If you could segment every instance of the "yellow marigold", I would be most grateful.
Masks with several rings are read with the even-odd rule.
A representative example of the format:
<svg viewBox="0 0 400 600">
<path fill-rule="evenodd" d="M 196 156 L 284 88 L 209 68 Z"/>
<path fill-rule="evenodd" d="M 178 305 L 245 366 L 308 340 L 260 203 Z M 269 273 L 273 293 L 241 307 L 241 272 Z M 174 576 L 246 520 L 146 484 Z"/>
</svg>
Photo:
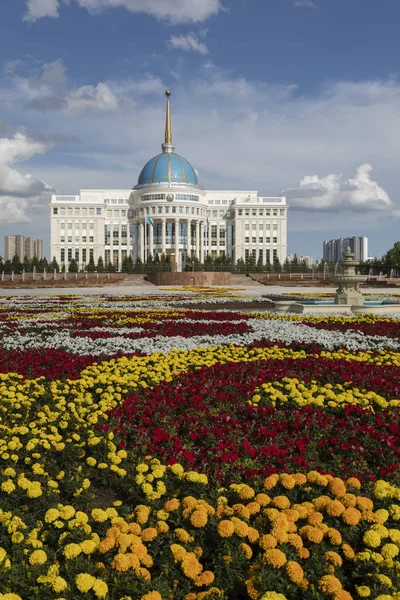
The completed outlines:
<svg viewBox="0 0 400 600">
<path fill-rule="evenodd" d="M 360 522 L 361 518 L 361 512 L 357 509 L 353 507 L 350 507 L 345 509 L 345 511 L 341 514 L 343 520 L 347 525 L 354 526 L 358 524 Z"/>
<path fill-rule="evenodd" d="M 360 586 L 355 586 L 356 591 L 358 595 L 359 596 L 363 598 L 369 597 L 371 595 L 371 591 L 369 587 L 364 585 Z"/>
<path fill-rule="evenodd" d="M 276 539 L 273 535 L 269 534 L 265 534 L 260 537 L 259 542 L 260 547 L 264 550 L 275 548 L 277 544 L 277 540 Z"/>
<path fill-rule="evenodd" d="M 342 545 L 342 550 L 345 557 L 345 558 L 350 560 L 354 559 L 355 555 L 355 553 L 353 549 L 350 545 L 345 543 L 345 544 Z"/>
<path fill-rule="evenodd" d="M 328 515 L 336 517 L 341 515 L 345 510 L 345 508 L 342 503 L 338 500 L 333 500 L 327 505 L 326 510 L 328 514 Z"/>
<path fill-rule="evenodd" d="M 162 600 L 162 598 L 161 594 L 157 591 L 152 591 L 147 593 L 141 597 L 141 600 Z"/>
<path fill-rule="evenodd" d="M 79 591 L 84 593 L 89 591 L 93 586 L 96 580 L 96 578 L 91 575 L 87 573 L 81 573 L 77 575 L 75 579 L 75 583 Z"/>
<path fill-rule="evenodd" d="M 294 561 L 288 561 L 285 566 L 288 577 L 293 583 L 299 584 L 303 581 L 304 577 L 304 573 L 302 568 L 298 562 Z"/>
<path fill-rule="evenodd" d="M 389 512 L 385 509 L 381 508 L 382 509 L 378 509 L 375 513 L 375 515 L 377 523 L 383 524 L 384 523 L 388 520 L 389 516 Z"/>
<path fill-rule="evenodd" d="M 81 554 L 82 550 L 81 546 L 78 544 L 74 543 L 70 543 L 65 546 L 64 550 L 64 554 L 67 559 L 71 559 L 75 558 Z"/>
<path fill-rule="evenodd" d="M 169 512 L 166 510 L 162 509 L 158 511 L 157 512 L 157 519 L 165 521 L 168 520 L 169 516 Z"/>
<path fill-rule="evenodd" d="M 346 508 L 351 507 L 355 507 L 357 503 L 357 496 L 354 496 L 356 495 L 350 493 L 346 493 L 345 495 L 340 498 L 341 502 L 343 503 Z"/>
<path fill-rule="evenodd" d="M 351 487 L 354 487 L 355 489 L 360 490 L 361 488 L 361 484 L 359 480 L 357 478 L 351 477 L 346 480 L 346 484 Z"/>
<path fill-rule="evenodd" d="M 239 548 L 243 554 L 244 554 L 247 559 L 251 559 L 253 554 L 253 552 L 251 548 L 248 544 L 244 543 L 239 544 Z"/>
<path fill-rule="evenodd" d="M 283 595 L 283 594 L 272 591 L 267 591 L 269 592 L 264 593 L 260 600 L 287 600 L 286 596 Z"/>
<path fill-rule="evenodd" d="M 63 578 L 57 575 L 54 579 L 51 584 L 52 590 L 57 593 L 60 593 L 66 590 L 68 587 L 67 581 Z"/>
<path fill-rule="evenodd" d="M 92 554 L 97 548 L 97 543 L 93 540 L 85 540 L 79 544 L 84 554 Z"/>
<path fill-rule="evenodd" d="M 204 571 L 198 576 L 194 579 L 194 582 L 196 586 L 207 586 L 211 585 L 214 581 L 215 580 L 215 576 L 213 572 L 209 571 Z"/>
<path fill-rule="evenodd" d="M 60 513 L 58 509 L 52 508 L 46 512 L 46 513 L 44 518 L 45 522 L 50 523 L 54 522 L 56 520 L 60 517 Z"/>
<path fill-rule="evenodd" d="M 383 574 L 378 574 L 376 577 L 377 581 L 383 585 L 384 585 L 390 588 L 393 584 L 392 585 L 392 580 L 387 576 Z"/>
<path fill-rule="evenodd" d="M 247 536 L 248 540 L 252 543 L 254 543 L 259 539 L 260 535 L 257 529 L 254 528 L 249 526 Z"/>
<path fill-rule="evenodd" d="M 94 521 L 99 522 L 104 522 L 109 518 L 105 510 L 96 508 L 98 509 L 92 509 L 91 514 L 92 517 Z"/>
<path fill-rule="evenodd" d="M 100 579 L 96 579 L 92 587 L 93 591 L 98 598 L 104 598 L 107 596 L 108 592 L 108 586 L 106 582 Z"/>
<path fill-rule="evenodd" d="M 157 537 L 158 533 L 156 528 L 152 527 L 148 527 L 142 531 L 141 536 L 142 541 L 146 542 L 150 542 L 154 540 Z"/>
<path fill-rule="evenodd" d="M 334 478 L 328 483 L 329 488 L 333 494 L 337 497 L 343 496 L 346 492 L 346 488 L 345 484 L 342 479 L 338 478 Z"/>
<path fill-rule="evenodd" d="M 382 556 L 386 559 L 395 558 L 399 553 L 399 549 L 397 545 L 392 543 L 387 543 L 382 547 L 381 552 Z"/>
<path fill-rule="evenodd" d="M 183 507 L 188 509 L 193 510 L 197 507 L 198 502 L 197 499 L 192 496 L 187 496 L 183 499 L 182 503 Z"/>
<path fill-rule="evenodd" d="M 178 544 L 171 544 L 170 547 L 171 552 L 176 563 L 177 562 L 181 562 L 187 553 L 186 549 L 180 545 Z"/>
<path fill-rule="evenodd" d="M 324 560 L 328 563 L 336 567 L 337 567 L 341 566 L 343 561 L 342 560 L 341 556 L 336 552 L 332 551 L 327 551 L 324 556 Z"/>
<path fill-rule="evenodd" d="M 363 538 L 364 543 L 368 546 L 374 548 L 376 548 L 380 546 L 381 542 L 381 538 L 378 532 L 370 530 L 366 532 L 365 531 Z"/>
<path fill-rule="evenodd" d="M 63 519 L 68 520 L 74 517 L 74 516 L 76 512 L 74 507 L 70 505 L 65 505 L 63 506 L 59 506 L 59 510 L 60 516 Z"/>
<path fill-rule="evenodd" d="M 47 555 L 45 551 L 38 549 L 40 550 L 35 550 L 29 557 L 29 564 L 32 565 L 43 565 L 47 560 Z"/>
<path fill-rule="evenodd" d="M 186 543 L 193 540 L 192 536 L 184 529 L 182 528 L 178 528 L 174 530 L 174 533 L 182 543 Z"/>
<path fill-rule="evenodd" d="M 272 548 L 274 549 L 269 549 L 264 553 L 263 558 L 264 562 L 275 568 L 283 567 L 287 561 L 286 556 L 280 549 Z"/>
<path fill-rule="evenodd" d="M 282 509 L 286 509 L 290 508 L 291 504 L 289 499 L 285 496 L 283 494 L 272 499 L 272 502 L 274 506 L 282 510 Z"/>
<path fill-rule="evenodd" d="M 190 517 L 190 521 L 193 526 L 197 528 L 201 528 L 205 526 L 207 524 L 208 518 L 208 514 L 206 510 L 202 508 L 201 508 L 194 510 Z"/>
<path fill-rule="evenodd" d="M 295 549 L 299 549 L 303 547 L 303 543 L 302 539 L 299 535 L 294 533 L 290 533 L 288 536 L 288 543 L 294 547 Z"/>
<path fill-rule="evenodd" d="M 235 531 L 234 526 L 232 522 L 228 520 L 223 520 L 218 524 L 217 529 L 218 535 L 223 538 L 231 537 Z"/>
<path fill-rule="evenodd" d="M 323 520 L 323 514 L 318 511 L 316 511 L 309 515 L 308 520 L 307 520 L 309 525 L 315 526 L 321 524 Z"/>
<path fill-rule="evenodd" d="M 332 575 L 325 575 L 319 580 L 318 585 L 321 590 L 325 593 L 330 594 L 334 594 L 338 592 L 342 589 L 342 585 L 339 579 Z"/>
<path fill-rule="evenodd" d="M 183 571 L 186 576 L 192 579 L 199 575 L 202 570 L 202 566 L 193 552 L 187 552 L 183 558 L 181 562 L 181 567 Z"/>
<path fill-rule="evenodd" d="M 301 473 L 293 473 L 292 476 L 296 483 L 296 485 L 303 485 L 307 482 L 307 478 L 305 474 Z"/>
<path fill-rule="evenodd" d="M 180 507 L 180 502 L 178 499 L 174 498 L 167 501 L 164 505 L 164 509 L 169 512 L 171 512 L 179 509 Z"/>
</svg>

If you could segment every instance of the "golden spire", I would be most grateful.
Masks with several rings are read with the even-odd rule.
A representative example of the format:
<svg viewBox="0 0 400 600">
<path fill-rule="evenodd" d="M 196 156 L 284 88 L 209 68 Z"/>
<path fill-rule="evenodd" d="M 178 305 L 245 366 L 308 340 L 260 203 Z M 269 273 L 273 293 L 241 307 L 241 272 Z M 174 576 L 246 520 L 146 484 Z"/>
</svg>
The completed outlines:
<svg viewBox="0 0 400 600">
<path fill-rule="evenodd" d="M 170 104 L 170 100 L 171 92 L 172 91 L 168 90 L 164 93 L 167 99 L 166 116 L 165 137 L 165 144 L 172 144 L 172 134 L 171 125 Z"/>
</svg>

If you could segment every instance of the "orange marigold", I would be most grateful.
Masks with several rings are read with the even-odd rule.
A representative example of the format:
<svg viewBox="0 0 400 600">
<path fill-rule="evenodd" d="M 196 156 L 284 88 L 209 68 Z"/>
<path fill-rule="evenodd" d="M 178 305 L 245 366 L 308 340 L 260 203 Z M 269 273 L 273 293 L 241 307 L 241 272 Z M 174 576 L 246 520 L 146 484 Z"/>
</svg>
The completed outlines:
<svg viewBox="0 0 400 600">
<path fill-rule="evenodd" d="M 333 528 L 329 528 L 327 532 L 327 536 L 332 544 L 335 545 L 341 545 L 342 543 L 342 538 L 341 534 L 337 529 Z"/>
<path fill-rule="evenodd" d="M 345 544 L 342 545 L 342 550 L 345 557 L 345 558 L 350 560 L 354 559 L 355 555 L 355 553 L 353 549 L 350 545 L 345 543 Z"/>
<path fill-rule="evenodd" d="M 318 585 L 321 590 L 325 593 L 330 594 L 335 594 L 342 590 L 342 585 L 339 579 L 332 575 L 324 575 L 319 581 Z"/>
<path fill-rule="evenodd" d="M 180 501 L 178 499 L 174 498 L 169 500 L 164 504 L 164 509 L 169 512 L 171 512 L 179 509 L 180 505 Z"/>
<path fill-rule="evenodd" d="M 157 537 L 158 533 L 156 528 L 152 527 L 148 527 L 142 531 L 141 536 L 142 541 L 146 542 L 150 542 L 154 540 Z"/>
<path fill-rule="evenodd" d="M 357 525 L 360 522 L 361 518 L 361 512 L 357 509 L 353 507 L 348 507 L 342 514 L 342 518 L 344 522 L 348 525 L 353 526 Z"/>
<path fill-rule="evenodd" d="M 141 600 L 162 600 L 162 598 L 161 594 L 157 591 L 152 591 L 147 593 L 141 597 Z"/>
<path fill-rule="evenodd" d="M 146 581 L 150 581 L 151 579 L 151 575 L 149 571 L 146 568 L 140 567 L 134 570 L 137 577 Z"/>
<path fill-rule="evenodd" d="M 248 544 L 244 543 L 239 544 L 239 548 L 245 556 L 247 559 L 251 559 L 253 555 L 253 552 L 251 548 Z"/>
<path fill-rule="evenodd" d="M 187 543 L 191 541 L 193 541 L 193 539 L 185 529 L 181 528 L 178 528 L 174 530 L 174 533 L 182 543 Z"/>
<path fill-rule="evenodd" d="M 236 517 L 232 517 L 231 521 L 234 527 L 234 532 L 240 537 L 246 537 L 248 533 L 249 526 L 243 521 Z"/>
<path fill-rule="evenodd" d="M 352 477 L 346 480 L 346 484 L 351 487 L 353 487 L 358 490 L 362 489 L 361 488 L 361 484 L 359 480 L 356 478 Z"/>
<path fill-rule="evenodd" d="M 275 474 L 271 475 L 264 480 L 264 485 L 265 489 L 269 490 L 275 487 L 279 480 L 279 476 L 278 474 Z"/>
<path fill-rule="evenodd" d="M 346 493 L 345 495 L 340 498 L 341 502 L 343 503 L 346 508 L 349 507 L 355 507 L 357 503 L 357 496 L 354 496 L 356 495 L 350 493 Z"/>
<path fill-rule="evenodd" d="M 307 478 L 305 474 L 301 473 L 293 473 L 292 476 L 296 483 L 296 485 L 303 485 L 307 482 Z"/>
<path fill-rule="evenodd" d="M 267 494 L 263 493 L 260 493 L 256 495 L 255 500 L 260 506 L 267 506 L 271 501 L 271 499 Z"/>
<path fill-rule="evenodd" d="M 257 529 L 254 528 L 249 526 L 247 536 L 248 540 L 252 543 L 254 543 L 259 539 L 260 535 Z"/>
<path fill-rule="evenodd" d="M 260 547 L 265 550 L 271 549 L 276 547 L 277 543 L 276 539 L 273 535 L 269 534 L 265 534 L 260 537 L 259 542 Z"/>
<path fill-rule="evenodd" d="M 184 557 L 181 562 L 181 567 L 185 575 L 190 578 L 193 579 L 201 573 L 202 569 L 202 566 L 193 552 L 188 552 Z"/>
<path fill-rule="evenodd" d="M 285 473 L 280 475 L 280 482 L 285 489 L 292 489 L 296 485 L 296 481 L 294 477 L 291 475 Z"/>
<path fill-rule="evenodd" d="M 341 590 L 333 596 L 332 600 L 353 600 L 353 596 L 348 592 L 343 590 Z"/>
<path fill-rule="evenodd" d="M 118 554 L 114 557 L 112 565 L 116 571 L 124 572 L 130 569 L 135 569 L 140 567 L 140 563 L 139 558 L 135 555 L 131 553 L 125 554 Z"/>
<path fill-rule="evenodd" d="M 372 511 L 374 507 L 373 501 L 369 498 L 367 497 L 359 496 L 357 499 L 357 507 L 362 511 Z"/>
<path fill-rule="evenodd" d="M 324 558 L 325 562 L 329 563 L 335 567 L 337 567 L 341 566 L 343 562 L 341 556 L 336 552 L 333 551 L 329 551 L 325 553 Z"/>
<path fill-rule="evenodd" d="M 323 515 L 321 512 L 317 511 L 308 516 L 308 524 L 310 525 L 314 525 L 314 526 L 319 524 L 322 523 L 323 519 Z"/>
<path fill-rule="evenodd" d="M 286 509 L 290 508 L 291 504 L 289 499 L 285 496 L 283 494 L 272 499 L 272 502 L 274 506 L 280 509 Z"/>
<path fill-rule="evenodd" d="M 335 477 L 329 483 L 329 488 L 333 494 L 337 497 L 343 496 L 346 492 L 346 488 L 345 484 L 342 479 Z"/>
<path fill-rule="evenodd" d="M 187 552 L 185 548 L 178 544 L 171 544 L 170 547 L 171 552 L 173 556 L 175 562 L 181 562 L 185 556 L 186 556 Z"/>
<path fill-rule="evenodd" d="M 327 505 L 326 510 L 328 514 L 328 515 L 336 517 L 341 515 L 345 510 L 345 508 L 343 504 L 338 500 L 333 500 Z"/>
<path fill-rule="evenodd" d="M 217 531 L 219 536 L 224 538 L 231 537 L 235 531 L 233 523 L 229 520 L 221 520 L 217 527 Z"/>
<path fill-rule="evenodd" d="M 194 582 L 196 586 L 204 586 L 204 585 L 208 586 L 212 584 L 214 582 L 215 578 L 214 573 L 210 571 L 205 571 L 202 573 L 194 579 Z"/>
<path fill-rule="evenodd" d="M 199 528 L 204 527 L 207 523 L 208 519 L 208 515 L 207 511 L 203 508 L 198 508 L 191 513 L 190 520 L 191 523 L 194 527 Z"/>
<path fill-rule="evenodd" d="M 264 553 L 263 558 L 264 562 L 275 568 L 283 567 L 287 561 L 286 556 L 280 549 L 272 548 L 274 549 L 269 549 Z"/>
<path fill-rule="evenodd" d="M 301 583 L 304 578 L 304 573 L 302 568 L 298 562 L 294 561 L 288 561 L 285 566 L 288 577 L 292 582 L 297 584 Z"/>
</svg>

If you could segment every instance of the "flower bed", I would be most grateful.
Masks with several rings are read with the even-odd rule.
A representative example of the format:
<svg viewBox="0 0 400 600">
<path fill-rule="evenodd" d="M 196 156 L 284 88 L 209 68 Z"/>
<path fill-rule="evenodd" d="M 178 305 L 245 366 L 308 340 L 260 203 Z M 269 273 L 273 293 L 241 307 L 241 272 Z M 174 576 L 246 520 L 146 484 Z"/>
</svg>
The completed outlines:
<svg viewBox="0 0 400 600">
<path fill-rule="evenodd" d="M 296 600 L 300 598 L 344 600 L 366 597 L 382 600 L 399 599 L 400 497 L 400 392 L 398 323 L 395 319 L 327 317 L 278 317 L 268 314 L 189 310 L 199 297 L 131 298 L 85 297 L 0 300 L 0 461 L 0 600 L 73 600 L 77 599 L 140 600 L 222 598 L 232 600 Z"/>
</svg>

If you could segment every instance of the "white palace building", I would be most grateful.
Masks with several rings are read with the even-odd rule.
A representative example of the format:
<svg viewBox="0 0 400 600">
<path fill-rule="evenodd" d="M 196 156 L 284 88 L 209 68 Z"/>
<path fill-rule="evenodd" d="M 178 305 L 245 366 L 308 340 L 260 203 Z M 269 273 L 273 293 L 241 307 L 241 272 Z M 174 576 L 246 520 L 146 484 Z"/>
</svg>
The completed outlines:
<svg viewBox="0 0 400 600">
<path fill-rule="evenodd" d="M 164 254 L 169 256 L 177 271 L 181 271 L 194 255 L 203 263 L 207 255 L 215 257 L 225 253 L 235 262 L 240 258 L 247 262 L 251 255 L 255 262 L 272 263 L 277 259 L 283 264 L 287 255 L 287 206 L 285 197 L 260 197 L 255 190 L 206 190 L 199 184 L 197 173 L 188 161 L 176 153 L 172 141 L 170 106 L 170 91 L 167 92 L 165 139 L 161 153 L 152 158 L 143 168 L 133 190 L 113 189 L 84 189 L 77 195 L 53 195 L 51 199 L 51 258 L 55 257 L 60 264 L 67 266 L 72 259 L 76 260 L 80 268 L 84 268 L 92 257 L 96 264 L 99 257 L 120 270 L 124 257 L 131 255 L 134 261 L 146 262 L 146 257 Z"/>
</svg>

